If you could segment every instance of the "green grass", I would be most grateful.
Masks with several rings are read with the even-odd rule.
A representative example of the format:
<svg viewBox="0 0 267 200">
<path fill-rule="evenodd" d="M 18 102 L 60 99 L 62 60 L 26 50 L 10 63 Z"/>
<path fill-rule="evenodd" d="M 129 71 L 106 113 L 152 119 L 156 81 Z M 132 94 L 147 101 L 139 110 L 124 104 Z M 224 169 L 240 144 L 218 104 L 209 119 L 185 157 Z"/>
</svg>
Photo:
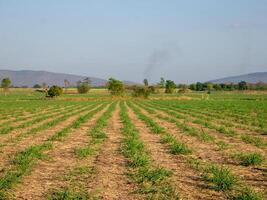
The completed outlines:
<svg viewBox="0 0 267 200">
<path fill-rule="evenodd" d="M 240 164 L 245 166 L 258 165 L 262 164 L 264 161 L 264 157 L 259 153 L 239 153 L 234 156 L 235 157 L 236 157 L 240 163 Z"/>
<path fill-rule="evenodd" d="M 177 141 L 177 139 L 173 136 L 169 134 L 165 134 L 162 138 L 163 143 L 165 143 L 169 144 L 170 152 L 173 154 L 188 154 L 192 152 L 190 148 L 185 144 Z"/>
<path fill-rule="evenodd" d="M 32 167 L 38 160 L 42 159 L 45 155 L 44 153 L 45 151 L 53 148 L 53 141 L 58 140 L 66 136 L 74 129 L 80 127 L 82 123 L 86 122 L 88 120 L 92 117 L 94 116 L 94 114 L 104 108 L 105 104 L 103 104 L 95 109 L 89 111 L 85 114 L 79 117 L 78 119 L 68 126 L 57 132 L 46 140 L 45 142 L 39 145 L 32 146 L 22 151 L 17 153 L 14 157 L 11 162 L 11 166 L 5 171 L 3 177 L 1 177 L 0 184 L 0 193 L 2 193 L 2 195 L 6 195 L 8 189 L 11 189 L 25 174 L 30 172 Z"/>
<path fill-rule="evenodd" d="M 252 144 L 258 147 L 266 147 L 267 145 L 267 144 L 262 138 L 248 135 L 242 135 L 241 137 L 242 141 L 246 142 L 244 143 Z"/>
<path fill-rule="evenodd" d="M 156 134 L 160 134 L 162 142 L 167 144 L 169 147 L 171 153 L 174 154 L 186 154 L 191 153 L 191 149 L 185 144 L 177 140 L 177 138 L 176 138 L 165 130 L 165 128 L 159 125 L 151 118 L 142 113 L 140 109 L 129 102 L 127 102 L 131 109 L 136 113 L 137 117 L 143 121 L 151 128 L 152 132 Z"/>
<path fill-rule="evenodd" d="M 113 102 L 109 107 L 105 113 L 99 118 L 90 130 L 88 134 L 90 137 L 90 142 L 84 147 L 75 149 L 75 154 L 80 158 L 84 158 L 90 155 L 92 155 L 96 153 L 99 149 L 101 147 L 101 143 L 107 138 L 107 136 L 105 132 L 103 132 L 103 128 L 106 127 L 108 121 L 116 107 L 117 102 Z"/>
<path fill-rule="evenodd" d="M 227 191 L 232 190 L 237 181 L 237 180 L 235 177 L 228 168 L 222 166 L 218 166 L 212 165 L 212 166 L 206 169 L 206 171 L 205 180 L 209 182 L 210 183 L 212 188 L 219 191 Z"/>
<path fill-rule="evenodd" d="M 146 195 L 147 199 L 179 199 L 177 192 L 171 182 L 170 177 L 172 176 L 172 172 L 166 169 L 157 167 L 154 166 L 149 154 L 139 137 L 139 133 L 135 126 L 132 122 L 127 113 L 127 109 L 123 101 L 120 105 L 121 110 L 120 117 L 123 123 L 122 131 L 125 137 L 123 142 L 122 151 L 125 157 L 130 161 L 128 166 L 130 169 L 128 174 L 139 186 L 138 192 L 142 194 Z"/>
<path fill-rule="evenodd" d="M 89 194 L 85 191 L 73 191 L 66 188 L 62 188 L 64 189 L 51 190 L 46 197 L 47 200 L 86 200 L 90 199 L 90 198 Z"/>
<path fill-rule="evenodd" d="M 240 188 L 242 189 L 235 194 L 231 194 L 233 195 L 229 197 L 232 199 L 235 200 L 263 200 L 264 198 L 262 193 L 254 191 L 254 190 L 248 187 L 244 187 L 246 188 Z"/>
</svg>

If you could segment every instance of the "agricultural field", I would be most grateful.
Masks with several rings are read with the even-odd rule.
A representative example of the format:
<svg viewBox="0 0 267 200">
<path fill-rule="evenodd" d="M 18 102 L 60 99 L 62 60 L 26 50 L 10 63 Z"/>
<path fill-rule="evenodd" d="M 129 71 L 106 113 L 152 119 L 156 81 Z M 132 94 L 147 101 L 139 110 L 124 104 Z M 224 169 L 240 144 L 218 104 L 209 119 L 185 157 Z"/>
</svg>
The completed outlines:
<svg viewBox="0 0 267 200">
<path fill-rule="evenodd" d="M 13 90 L 6 95 L 0 92 L 0 199 L 135 199 L 235 199 L 258 200 L 267 198 L 267 94 L 263 92 L 216 92 L 209 94 L 198 92 L 171 95 L 159 94 L 152 95 L 147 99 L 133 98 L 129 95 L 122 97 L 111 97 L 106 90 L 94 90 L 85 95 L 69 93 L 53 99 L 44 98 L 43 94 L 29 90 Z"/>
</svg>

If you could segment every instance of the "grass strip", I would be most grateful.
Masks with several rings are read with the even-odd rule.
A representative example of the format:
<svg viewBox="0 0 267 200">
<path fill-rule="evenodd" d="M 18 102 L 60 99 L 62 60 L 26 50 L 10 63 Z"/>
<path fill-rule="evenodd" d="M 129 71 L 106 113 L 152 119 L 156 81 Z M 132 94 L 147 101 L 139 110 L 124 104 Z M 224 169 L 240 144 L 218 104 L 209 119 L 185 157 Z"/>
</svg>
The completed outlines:
<svg viewBox="0 0 267 200">
<path fill-rule="evenodd" d="M 72 130 L 80 127 L 84 123 L 94 116 L 96 112 L 98 112 L 104 108 L 107 104 L 102 104 L 102 105 L 90 111 L 84 115 L 80 116 L 78 119 L 68 126 L 59 131 L 52 136 L 47 139 L 43 144 L 32 146 L 16 154 L 11 162 L 10 168 L 5 172 L 3 176 L 0 180 L 0 197 L 4 199 L 8 199 L 9 193 L 8 195 L 8 190 L 12 188 L 15 184 L 19 182 L 24 175 L 30 172 L 37 161 L 41 159 L 45 156 L 45 151 L 53 149 L 53 141 L 62 139 L 62 138 L 67 136 Z"/>
<path fill-rule="evenodd" d="M 158 167 L 153 166 L 150 156 L 145 147 L 144 143 L 140 139 L 138 130 L 135 127 L 128 115 L 126 106 L 125 106 L 124 102 L 120 102 L 121 111 L 120 112 L 120 117 L 122 121 L 123 125 L 122 131 L 125 137 L 123 143 L 122 151 L 124 155 L 128 160 L 128 165 L 130 169 L 129 175 L 139 186 L 138 192 L 146 195 L 147 199 L 179 199 L 177 192 L 171 182 L 170 177 L 172 176 L 172 172 L 166 169 Z"/>
</svg>

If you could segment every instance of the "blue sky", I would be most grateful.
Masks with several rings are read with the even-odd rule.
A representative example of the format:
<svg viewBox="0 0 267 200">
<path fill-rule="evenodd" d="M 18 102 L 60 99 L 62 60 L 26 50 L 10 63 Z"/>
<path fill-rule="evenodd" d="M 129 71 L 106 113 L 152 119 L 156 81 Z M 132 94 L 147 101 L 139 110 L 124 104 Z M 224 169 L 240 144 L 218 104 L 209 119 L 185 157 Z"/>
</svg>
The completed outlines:
<svg viewBox="0 0 267 200">
<path fill-rule="evenodd" d="M 267 0 L 261 0 L 136 0 L 98 0 L 94 1 L 88 0 L 74 0 L 70 1 L 64 0 L 0 0 L 0 68 L 15 70 L 43 70 L 77 74 L 105 78 L 114 77 L 125 80 L 140 81 L 144 78 L 148 78 L 152 83 L 162 77 L 175 80 L 177 83 L 184 82 L 204 81 L 225 76 L 261 71 L 267 71 Z"/>
</svg>

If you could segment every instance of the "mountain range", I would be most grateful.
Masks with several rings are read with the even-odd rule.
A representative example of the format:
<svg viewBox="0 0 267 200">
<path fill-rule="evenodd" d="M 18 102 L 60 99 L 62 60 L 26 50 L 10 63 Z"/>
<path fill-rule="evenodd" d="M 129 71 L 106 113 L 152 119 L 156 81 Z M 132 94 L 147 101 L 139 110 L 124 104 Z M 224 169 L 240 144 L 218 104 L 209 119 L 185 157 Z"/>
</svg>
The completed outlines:
<svg viewBox="0 0 267 200">
<path fill-rule="evenodd" d="M 254 72 L 256 73 L 243 74 L 245 75 L 231 76 L 222 78 L 208 81 L 208 82 L 217 83 L 237 83 L 241 81 L 245 81 L 249 83 L 252 83 L 263 82 L 267 83 L 267 72 Z"/>
<path fill-rule="evenodd" d="M 0 80 L 7 77 L 11 79 L 13 87 L 14 86 L 21 87 L 26 86 L 31 87 L 37 84 L 42 85 L 40 84 L 45 83 L 50 86 L 55 85 L 64 86 L 64 80 L 68 80 L 68 82 L 72 85 L 76 85 L 77 82 L 80 81 L 84 80 L 86 78 L 90 78 L 92 86 L 102 86 L 106 85 L 107 81 L 107 80 L 99 78 L 79 75 L 68 74 L 62 73 L 58 73 L 43 71 L 21 70 L 17 71 L 9 70 L 0 70 Z M 124 84 L 129 85 L 137 84 L 135 83 L 130 81 L 124 81 Z"/>
<path fill-rule="evenodd" d="M 107 84 L 107 80 L 99 78 L 80 75 L 67 74 L 63 73 L 57 73 L 45 71 L 20 70 L 19 71 L 7 70 L 0 70 L 0 80 L 7 77 L 11 79 L 13 86 L 21 87 L 26 86 L 31 87 L 36 84 L 40 84 L 45 83 L 50 86 L 55 85 L 64 86 L 64 80 L 68 80 L 69 83 L 74 86 L 78 81 L 82 81 L 86 78 L 90 78 L 92 86 L 103 86 Z M 245 81 L 249 83 L 256 83 L 261 81 L 267 83 L 267 72 L 258 72 L 236 76 L 231 76 L 219 79 L 212 80 L 207 82 L 218 83 L 237 83 L 241 81 Z M 129 81 L 124 81 L 124 84 L 129 85 L 139 84 Z"/>
</svg>

